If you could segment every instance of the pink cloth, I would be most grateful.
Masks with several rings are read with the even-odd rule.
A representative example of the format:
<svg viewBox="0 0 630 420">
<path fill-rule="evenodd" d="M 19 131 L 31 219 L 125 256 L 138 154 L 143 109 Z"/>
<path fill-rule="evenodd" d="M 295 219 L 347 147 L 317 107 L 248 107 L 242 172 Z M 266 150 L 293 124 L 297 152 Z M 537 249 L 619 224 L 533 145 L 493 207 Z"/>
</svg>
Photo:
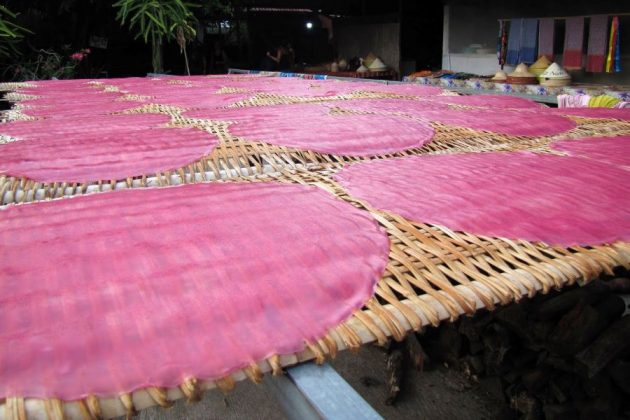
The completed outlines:
<svg viewBox="0 0 630 420">
<path fill-rule="evenodd" d="M 545 56 L 551 61 L 554 61 L 554 49 L 555 27 L 555 18 L 543 18 L 539 20 L 538 53 L 538 57 Z"/>
<path fill-rule="evenodd" d="M 375 208 L 394 212 L 414 221 L 445 226 L 450 229 L 479 235 L 539 241 L 562 246 L 598 244 L 630 240 L 630 172 L 587 159 L 528 153 L 479 153 L 460 155 L 430 155 L 387 160 L 370 161 L 347 166 L 335 176 L 351 195 L 365 201 Z"/>
<path fill-rule="evenodd" d="M 433 100 L 420 101 L 408 100 L 393 100 L 364 100 L 344 101 L 337 104 L 332 102 L 328 105 L 349 109 L 394 113 L 401 113 L 430 122 L 436 122 L 461 127 L 510 135 L 533 136 L 556 135 L 576 127 L 575 121 L 549 114 L 547 109 L 525 109 L 515 110 L 491 108 L 485 109 L 450 109 L 446 104 L 437 102 Z"/>
<path fill-rule="evenodd" d="M 576 140 L 559 141 L 552 143 L 552 148 L 561 151 L 566 152 L 572 156 L 582 157 L 592 159 L 604 163 L 616 166 L 626 170 L 630 170 L 630 136 L 619 136 L 617 137 L 601 137 L 583 138 Z"/>
<path fill-rule="evenodd" d="M 608 38 L 608 24 L 609 16 L 605 15 L 590 16 L 589 32 L 587 54 L 587 58 L 586 71 L 591 72 L 602 72 L 604 71 Z"/>
<path fill-rule="evenodd" d="M 0 145 L 0 174 L 27 178 L 42 182 L 83 182 L 103 180 L 116 180 L 179 168 L 209 154 L 218 143 L 216 135 L 192 128 L 161 128 L 171 120 L 167 115 L 143 114 L 109 115 L 84 117 L 79 119 L 57 118 L 32 121 L 19 121 L 0 125 L 0 133 L 22 140 Z"/>
<path fill-rule="evenodd" d="M 583 54 L 584 30 L 585 16 L 576 16 L 576 17 L 565 18 L 565 35 L 563 55 L 563 67 L 567 70 L 579 70 L 583 68 Z"/>
<path fill-rule="evenodd" d="M 317 104 L 295 104 L 290 105 L 190 111 L 183 114 L 189 117 L 234 122 L 228 129 L 231 134 L 249 141 L 258 141 L 305 150 L 339 155 L 368 156 L 399 152 L 407 149 L 420 147 L 430 141 L 434 133 L 430 125 L 396 116 L 341 115 L 331 114 L 328 107 Z"/>
<path fill-rule="evenodd" d="M 562 94 L 557 96 L 558 108 L 587 108 L 591 97 L 590 95 L 576 95 Z"/>
<path fill-rule="evenodd" d="M 155 189 L 127 190 L 4 208 L 0 223 L 0 305 L 0 398 L 16 396 L 76 400 L 91 394 L 111 397 L 145 387 L 174 387 L 188 378 L 216 379 L 275 354 L 287 354 L 303 350 L 305 341 L 314 341 L 342 322 L 371 297 L 388 261 L 389 237 L 369 215 L 315 187 L 281 184 L 220 184 L 214 183 Z"/>
</svg>

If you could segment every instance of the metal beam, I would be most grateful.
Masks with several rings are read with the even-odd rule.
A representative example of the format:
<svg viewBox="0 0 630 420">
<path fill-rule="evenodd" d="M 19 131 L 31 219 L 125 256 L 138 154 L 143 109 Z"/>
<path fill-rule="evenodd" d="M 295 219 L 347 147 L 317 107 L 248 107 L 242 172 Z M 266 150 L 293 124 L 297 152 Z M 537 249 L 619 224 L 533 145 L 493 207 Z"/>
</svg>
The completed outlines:
<svg viewBox="0 0 630 420">
<path fill-rule="evenodd" d="M 265 381 L 267 385 L 282 406 L 285 413 L 290 420 L 310 420 L 325 419 L 354 420 L 359 419 L 378 420 L 383 418 L 332 368 L 329 364 L 317 365 L 311 362 L 288 368 L 285 376 L 271 377 Z"/>
</svg>

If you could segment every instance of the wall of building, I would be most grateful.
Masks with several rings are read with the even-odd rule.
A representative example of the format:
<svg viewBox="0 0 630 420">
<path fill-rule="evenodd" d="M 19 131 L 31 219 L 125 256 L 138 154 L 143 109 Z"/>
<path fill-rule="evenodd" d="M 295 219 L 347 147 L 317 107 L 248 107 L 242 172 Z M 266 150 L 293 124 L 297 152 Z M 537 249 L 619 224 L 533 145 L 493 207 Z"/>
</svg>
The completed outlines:
<svg viewBox="0 0 630 420">
<path fill-rule="evenodd" d="M 399 72 L 400 58 L 400 22 L 371 23 L 351 21 L 345 22 L 336 20 L 334 28 L 337 45 L 338 56 L 348 59 L 355 57 L 365 57 L 371 52 L 380 58 L 389 67 Z"/>
<path fill-rule="evenodd" d="M 480 44 L 492 50 L 496 50 L 498 31 L 498 18 L 516 18 L 557 17 L 601 14 L 630 13 L 630 1 L 602 0 L 595 2 L 580 0 L 564 0 L 546 1 L 536 0 L 518 3 L 495 0 L 448 0 L 445 6 L 442 67 L 446 69 L 485 75 L 493 74 L 499 69 L 496 53 L 482 54 L 469 54 L 466 49 L 472 44 Z M 622 72 L 613 74 L 578 72 L 571 72 L 575 82 L 587 83 L 630 84 L 630 16 L 621 16 L 621 50 Z M 556 39 L 556 45 L 563 46 L 562 39 Z M 558 54 L 556 59 L 561 65 L 562 55 Z M 506 71 L 511 71 L 512 67 L 506 66 Z"/>
</svg>

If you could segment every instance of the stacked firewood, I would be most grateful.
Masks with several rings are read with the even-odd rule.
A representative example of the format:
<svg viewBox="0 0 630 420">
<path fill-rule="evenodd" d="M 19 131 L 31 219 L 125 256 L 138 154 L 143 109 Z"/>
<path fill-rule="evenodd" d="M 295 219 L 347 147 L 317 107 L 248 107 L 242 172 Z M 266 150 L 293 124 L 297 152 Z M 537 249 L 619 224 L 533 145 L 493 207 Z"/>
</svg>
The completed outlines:
<svg viewBox="0 0 630 420">
<path fill-rule="evenodd" d="M 445 324 L 436 329 L 429 329 L 417 336 L 421 349 L 414 343 L 415 350 L 405 344 L 414 356 L 463 370 L 473 382 L 484 376 L 499 377 L 506 400 L 513 410 L 512 417 L 523 419 L 607 419 L 630 418 L 630 313 L 625 295 L 630 293 L 630 277 L 628 271 L 618 271 L 617 275 L 600 279 L 582 287 L 576 287 L 539 296 L 470 318 L 465 317 L 453 324 Z"/>
</svg>

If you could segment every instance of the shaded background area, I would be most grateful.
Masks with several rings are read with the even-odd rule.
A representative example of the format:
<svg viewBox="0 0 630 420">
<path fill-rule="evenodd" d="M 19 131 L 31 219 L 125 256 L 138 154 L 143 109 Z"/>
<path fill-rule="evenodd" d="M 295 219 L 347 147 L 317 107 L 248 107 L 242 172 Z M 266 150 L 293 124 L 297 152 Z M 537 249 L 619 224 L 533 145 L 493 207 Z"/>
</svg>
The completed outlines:
<svg viewBox="0 0 630 420">
<path fill-rule="evenodd" d="M 293 44 L 297 68 L 329 62 L 345 53 L 348 60 L 355 56 L 364 56 L 371 52 L 383 56 L 387 65 L 396 70 L 400 69 L 402 63 L 406 71 L 421 68 L 439 68 L 441 64 L 443 9 L 442 1 L 426 4 L 410 0 L 401 0 L 393 2 L 378 2 L 363 0 L 216 0 L 207 1 L 197 0 L 194 12 L 198 20 L 197 37 L 188 44 L 188 53 L 192 74 L 224 73 L 228 67 L 259 68 L 266 52 L 280 45 Z M 24 57 L 14 57 L 14 61 L 29 59 L 52 52 L 66 58 L 82 49 L 89 48 L 91 52 L 76 68 L 76 77 L 110 77 L 143 76 L 151 71 L 151 47 L 117 22 L 112 0 L 6 0 L 3 4 L 18 14 L 18 23 L 32 31 L 20 45 Z M 184 59 L 176 42 L 172 41 L 164 45 L 164 64 L 167 73 L 185 74 Z M 4 81 L 15 78 L 15 68 L 6 64 L 1 76 Z M 385 40 L 373 51 L 369 46 L 377 36 Z M 343 44 L 339 40 L 346 33 Z"/>
</svg>

